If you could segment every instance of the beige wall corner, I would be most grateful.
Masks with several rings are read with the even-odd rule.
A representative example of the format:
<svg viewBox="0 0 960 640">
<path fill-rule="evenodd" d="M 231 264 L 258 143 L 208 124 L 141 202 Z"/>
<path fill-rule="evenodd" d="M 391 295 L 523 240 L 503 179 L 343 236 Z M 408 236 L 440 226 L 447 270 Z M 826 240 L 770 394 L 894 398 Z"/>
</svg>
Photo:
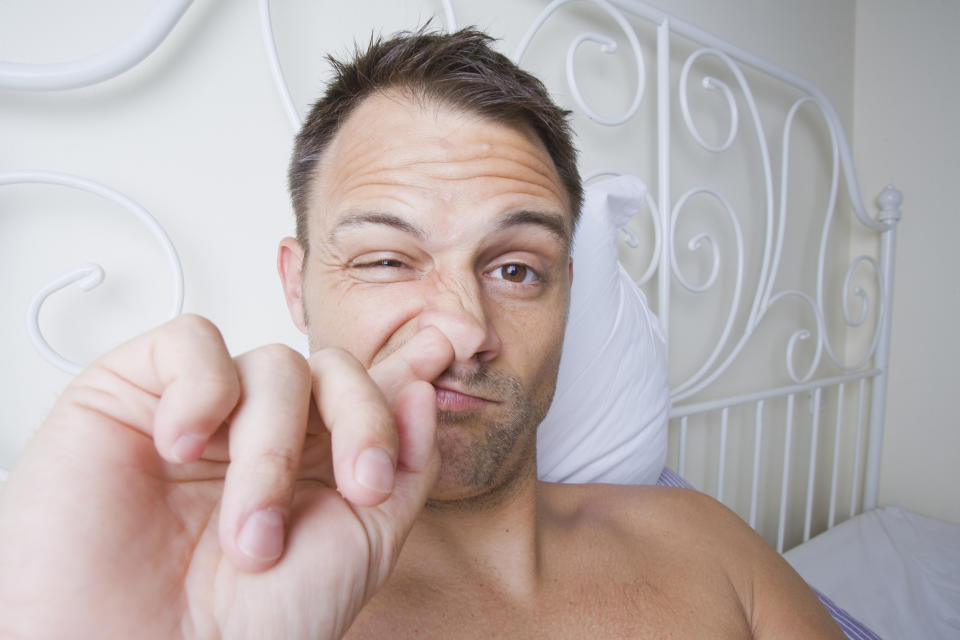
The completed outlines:
<svg viewBox="0 0 960 640">
<path fill-rule="evenodd" d="M 903 216 L 898 233 L 891 358 L 879 503 L 899 506 L 934 517 L 960 523 L 960 415 L 956 385 L 960 346 L 956 318 L 960 310 L 960 255 L 955 248 L 960 229 L 953 192 L 960 176 L 960 126 L 955 115 L 960 96 L 960 44 L 955 36 L 960 28 L 960 3 L 928 0 L 907 3 L 897 0 L 860 0 L 856 3 L 854 147 L 864 199 L 872 200 L 887 183 L 893 183 L 904 193 Z"/>
</svg>

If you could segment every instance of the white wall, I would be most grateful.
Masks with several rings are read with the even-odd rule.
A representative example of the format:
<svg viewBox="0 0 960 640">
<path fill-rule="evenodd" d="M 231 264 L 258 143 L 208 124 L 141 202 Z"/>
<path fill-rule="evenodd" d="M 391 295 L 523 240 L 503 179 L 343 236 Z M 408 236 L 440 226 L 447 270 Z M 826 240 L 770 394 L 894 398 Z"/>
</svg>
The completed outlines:
<svg viewBox="0 0 960 640">
<path fill-rule="evenodd" d="M 186 280 L 185 310 L 209 316 L 220 326 L 231 349 L 238 352 L 269 341 L 297 341 L 298 335 L 289 323 L 274 268 L 275 240 L 292 230 L 284 177 L 292 130 L 284 118 L 260 44 L 256 3 L 197 0 L 161 47 L 130 72 L 92 87 L 47 93 L 0 90 L 0 170 L 44 169 L 73 173 L 110 185 L 137 201 L 160 219 L 181 255 Z M 4 313 L 0 314 L 3 358 L 0 373 L 0 466 L 9 466 L 69 378 L 40 359 L 26 340 L 23 317 L 30 298 L 47 281 L 80 263 L 101 262 L 107 273 L 105 283 L 90 294 L 67 290 L 51 298 L 40 321 L 50 342 L 66 356 L 84 363 L 119 342 L 169 318 L 172 286 L 162 255 L 152 237 L 122 209 L 96 197 L 58 187 L 0 187 L 2 296 Z M 75 2 L 52 0 L 0 3 L 0 59 L 21 62 L 62 62 L 96 54 L 131 31 L 156 2 L 152 0 Z"/>
<path fill-rule="evenodd" d="M 956 319 L 960 311 L 960 253 L 956 250 L 960 229 L 955 192 L 960 169 L 960 127 L 956 114 L 960 98 L 960 40 L 960 3 L 937 0 L 859 0 L 856 9 L 855 151 L 866 194 L 876 194 L 886 183 L 894 183 L 904 194 L 898 238 L 890 382 L 879 502 L 903 507 L 960 524 L 960 424 L 957 389 L 960 342 Z"/>
</svg>

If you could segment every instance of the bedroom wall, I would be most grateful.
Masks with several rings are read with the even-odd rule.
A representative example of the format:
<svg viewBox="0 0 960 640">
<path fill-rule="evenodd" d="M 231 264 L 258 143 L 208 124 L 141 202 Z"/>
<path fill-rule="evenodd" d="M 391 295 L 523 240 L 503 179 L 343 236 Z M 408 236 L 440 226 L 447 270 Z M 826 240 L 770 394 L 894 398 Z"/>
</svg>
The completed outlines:
<svg viewBox="0 0 960 640">
<path fill-rule="evenodd" d="M 292 133 L 275 92 L 262 48 L 256 3 L 196 0 L 166 42 L 138 67 L 101 85 L 55 93 L 0 92 L 0 170 L 31 168 L 66 171 L 107 183 L 134 198 L 162 220 L 180 253 L 186 276 L 185 310 L 209 316 L 221 327 L 229 347 L 237 353 L 272 340 L 302 346 L 301 337 L 289 323 L 273 266 L 276 240 L 293 230 L 284 188 L 284 171 Z M 85 362 L 120 340 L 151 327 L 169 315 L 169 272 L 152 238 L 119 209 L 90 196 L 54 187 L 5 187 L 0 190 L 3 273 L 15 275 L 4 280 L 4 366 L 0 372 L 4 401 L 0 407 L 0 468 L 10 465 L 69 378 L 38 358 L 24 336 L 22 313 L 34 292 L 50 278 L 80 263 L 99 260 L 107 270 L 107 281 L 94 293 L 63 292 L 49 301 L 41 322 L 51 342 L 67 356 Z M 853 2 L 807 1 L 760 3 L 754 1 L 664 0 L 653 3 L 815 82 L 834 100 L 844 122 L 853 121 Z M 153 5 L 155 0 L 66 2 L 57 0 L 0 3 L 0 60 L 57 62 L 93 54 L 133 29 Z M 369 3 L 370 13 L 355 11 L 356 4 L 275 2 L 274 16 L 280 51 L 298 105 L 305 106 L 323 83 L 318 61 L 321 48 L 343 52 L 355 37 L 364 38 L 374 21 L 386 32 L 415 25 L 440 8 L 438 0 Z M 493 0 L 483 3 L 456 2 L 460 24 L 475 23 L 506 39 L 503 50 L 510 51 L 544 1 Z M 561 76 L 555 54 L 547 54 L 551 37 L 569 43 L 561 17 L 556 32 L 545 31 L 546 45 L 531 51 L 530 66 Z M 596 108 L 622 109 L 623 95 Z M 646 103 L 652 104 L 654 80 L 650 71 Z"/>
<path fill-rule="evenodd" d="M 856 9 L 855 151 L 866 194 L 873 194 L 890 181 L 904 193 L 903 218 L 898 231 L 890 381 L 879 502 L 899 506 L 960 524 L 960 425 L 956 390 L 960 343 L 955 321 L 960 311 L 960 256 L 956 248 L 960 225 L 955 206 L 957 177 L 960 173 L 960 129 L 956 117 L 956 105 L 960 103 L 960 47 L 956 35 L 960 30 L 960 3 L 937 0 L 919 0 L 908 3 L 892 0 L 859 0 Z"/>
<path fill-rule="evenodd" d="M 284 187 L 291 132 L 275 93 L 260 41 L 256 3 L 215 0 L 196 0 L 160 47 L 133 70 L 91 87 L 43 93 L 0 90 L 0 170 L 40 169 L 73 173 L 106 184 L 133 198 L 160 220 L 180 254 L 185 275 L 185 310 L 210 317 L 220 326 L 230 348 L 238 353 L 270 341 L 296 342 L 299 335 L 288 321 L 274 266 L 276 239 L 288 234 L 292 225 Z M 40 321 L 49 342 L 67 358 L 82 362 L 170 317 L 173 286 L 170 271 L 153 237 L 123 209 L 100 198 L 59 186 L 7 186 L 0 188 L 0 224 L 3 309 L 0 331 L 4 337 L 0 373 L 0 467 L 9 467 L 70 377 L 40 359 L 26 338 L 23 316 L 31 298 L 47 281 L 80 264 L 99 261 L 107 273 L 103 285 L 86 294 L 73 287 L 49 298 Z M 70 61 L 96 54 L 136 29 L 157 0 L 71 2 L 58 0 L 0 2 L 0 60 L 37 63 Z"/>
</svg>

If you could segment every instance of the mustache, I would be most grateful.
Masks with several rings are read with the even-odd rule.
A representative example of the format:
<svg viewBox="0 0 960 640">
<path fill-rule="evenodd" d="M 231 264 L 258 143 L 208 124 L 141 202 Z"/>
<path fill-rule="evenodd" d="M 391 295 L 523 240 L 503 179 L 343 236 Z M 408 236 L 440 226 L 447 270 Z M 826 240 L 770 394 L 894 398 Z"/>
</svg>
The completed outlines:
<svg viewBox="0 0 960 640">
<path fill-rule="evenodd" d="M 443 372 L 434 382 L 439 384 L 448 383 L 455 383 L 468 393 L 482 397 L 501 399 L 516 399 L 523 396 L 523 388 L 520 382 L 514 377 L 496 370 L 483 363 L 470 366 L 462 364 L 454 363 Z"/>
</svg>

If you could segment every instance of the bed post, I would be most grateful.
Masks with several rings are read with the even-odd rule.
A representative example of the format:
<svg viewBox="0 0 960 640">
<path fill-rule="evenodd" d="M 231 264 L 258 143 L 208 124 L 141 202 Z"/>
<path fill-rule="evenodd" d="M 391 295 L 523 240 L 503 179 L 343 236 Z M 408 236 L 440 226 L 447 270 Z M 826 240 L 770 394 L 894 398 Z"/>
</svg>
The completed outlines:
<svg viewBox="0 0 960 640">
<path fill-rule="evenodd" d="M 670 344 L 670 300 L 672 240 L 672 208 L 670 186 L 670 137 L 671 133 L 670 104 L 670 25 L 667 18 L 663 18 L 657 29 L 657 82 L 658 166 L 658 208 L 661 221 L 661 246 L 660 263 L 658 269 L 658 297 L 657 314 L 668 349 Z"/>
<path fill-rule="evenodd" d="M 881 235 L 881 289 L 882 301 L 879 330 L 881 333 L 875 356 L 875 368 L 881 371 L 873 380 L 873 391 L 871 395 L 871 406 L 863 504 L 863 510 L 876 509 L 877 501 L 884 429 L 886 391 L 890 349 L 895 253 L 896 228 L 901 216 L 900 207 L 903 197 L 900 191 L 888 184 L 876 199 L 881 209 L 877 221 L 887 226 Z"/>
</svg>

